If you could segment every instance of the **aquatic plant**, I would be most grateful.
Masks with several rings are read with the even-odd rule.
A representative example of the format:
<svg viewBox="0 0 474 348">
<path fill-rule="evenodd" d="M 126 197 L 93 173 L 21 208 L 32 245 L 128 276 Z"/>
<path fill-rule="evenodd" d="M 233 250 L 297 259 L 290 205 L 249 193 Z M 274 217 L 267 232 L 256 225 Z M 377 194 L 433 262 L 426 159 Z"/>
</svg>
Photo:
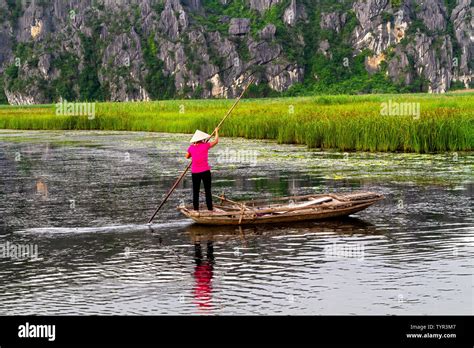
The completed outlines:
<svg viewBox="0 0 474 348">
<path fill-rule="evenodd" d="M 254 99 L 243 99 L 221 130 L 222 136 L 243 137 L 253 139 L 273 139 L 281 143 L 305 144 L 311 148 L 336 149 L 347 151 L 396 151 L 426 153 L 433 152 L 472 150 L 474 142 L 474 93 L 440 95 L 416 94 L 389 95 L 336 96 Z M 210 133 L 231 105 L 233 100 L 177 100 L 119 103 L 105 102 L 96 104 L 96 117 L 56 115 L 54 104 L 30 107 L 0 106 L 0 128 L 6 129 L 45 130 L 106 130 L 193 133 L 196 128 Z M 381 112 L 385 105 L 403 106 L 411 103 L 417 107 L 420 113 L 405 114 L 398 109 L 388 114 Z"/>
</svg>

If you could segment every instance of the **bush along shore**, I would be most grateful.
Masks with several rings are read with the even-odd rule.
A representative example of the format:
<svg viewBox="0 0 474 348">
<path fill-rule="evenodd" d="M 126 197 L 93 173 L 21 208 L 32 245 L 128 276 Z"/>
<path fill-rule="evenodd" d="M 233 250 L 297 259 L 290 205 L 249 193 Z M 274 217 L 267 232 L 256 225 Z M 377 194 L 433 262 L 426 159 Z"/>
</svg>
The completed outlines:
<svg viewBox="0 0 474 348">
<path fill-rule="evenodd" d="M 281 143 L 304 144 L 311 148 L 334 149 L 346 151 L 398 151 L 424 153 L 450 151 L 472 151 L 474 142 L 474 93 L 440 95 L 418 94 L 349 96 L 348 95 L 258 99 L 243 99 L 227 120 L 221 131 L 223 136 L 242 137 L 253 139 L 272 139 Z M 28 106 L 0 106 L 0 129 L 46 130 L 104 130 L 182 133 L 193 133 L 196 129 L 211 132 L 234 101 L 214 98 L 213 100 L 177 100 L 117 103 L 112 102 L 94 103 L 73 103 L 62 100 L 56 104 Z"/>
</svg>

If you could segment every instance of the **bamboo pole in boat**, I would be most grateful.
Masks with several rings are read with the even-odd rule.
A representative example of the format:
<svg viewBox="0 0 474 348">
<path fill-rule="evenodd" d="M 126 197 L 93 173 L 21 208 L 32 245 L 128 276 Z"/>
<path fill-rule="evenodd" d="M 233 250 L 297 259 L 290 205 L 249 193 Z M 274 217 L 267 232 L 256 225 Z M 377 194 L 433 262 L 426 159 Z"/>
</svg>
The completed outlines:
<svg viewBox="0 0 474 348">
<path fill-rule="evenodd" d="M 148 223 L 151 223 L 154 218 L 159 211 L 174 191 L 191 166 L 192 162 L 190 161 L 183 172 L 177 179 L 162 201 L 149 220 Z M 239 102 L 250 85 L 254 82 L 255 78 L 253 76 L 247 85 L 229 110 L 224 117 L 217 126 L 216 128 L 220 128 L 224 122 Z M 216 130 L 214 129 L 209 138 L 213 136 Z"/>
<path fill-rule="evenodd" d="M 226 198 L 223 193 L 221 196 L 214 194 L 212 194 L 212 196 L 219 199 L 223 201 L 226 201 L 239 207 L 240 210 L 242 207 L 242 206 L 247 210 L 251 210 L 250 208 L 246 207 L 246 206 L 245 202 L 237 202 L 227 198 Z M 205 193 L 201 191 L 201 195 L 205 195 Z"/>
</svg>

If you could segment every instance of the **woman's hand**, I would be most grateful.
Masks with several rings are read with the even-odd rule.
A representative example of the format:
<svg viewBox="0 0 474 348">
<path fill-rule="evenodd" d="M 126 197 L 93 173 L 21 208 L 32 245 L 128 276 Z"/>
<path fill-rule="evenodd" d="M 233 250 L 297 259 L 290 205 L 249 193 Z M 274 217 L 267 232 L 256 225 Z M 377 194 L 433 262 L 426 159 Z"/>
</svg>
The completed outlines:
<svg viewBox="0 0 474 348">
<path fill-rule="evenodd" d="M 218 144 L 219 140 L 219 137 L 218 132 L 219 128 L 217 126 L 214 131 L 215 133 L 215 137 L 214 141 L 213 141 L 209 144 L 211 145 L 210 148 L 211 148 Z"/>
</svg>

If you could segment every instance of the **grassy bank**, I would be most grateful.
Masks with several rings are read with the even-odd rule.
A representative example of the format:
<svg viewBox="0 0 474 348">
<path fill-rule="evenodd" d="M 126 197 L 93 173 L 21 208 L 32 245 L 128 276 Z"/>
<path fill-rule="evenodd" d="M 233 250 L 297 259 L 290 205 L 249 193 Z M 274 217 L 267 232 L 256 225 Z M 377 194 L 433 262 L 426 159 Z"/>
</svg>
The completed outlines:
<svg viewBox="0 0 474 348">
<path fill-rule="evenodd" d="M 242 100 L 222 128 L 221 135 L 259 139 L 274 139 L 281 143 L 305 144 L 309 147 L 340 150 L 430 152 L 472 150 L 474 142 L 474 93 L 435 95 L 420 94 L 404 95 L 330 96 Z M 196 129 L 210 132 L 221 119 L 233 102 L 232 100 L 173 100 L 169 101 L 118 103 L 97 103 L 95 107 L 95 118 L 90 119 L 86 116 L 57 116 L 54 105 L 27 107 L 0 106 L 0 128 L 6 129 L 45 130 L 110 130 L 149 131 L 179 133 L 192 133 Z M 401 108 L 414 106 L 409 115 L 401 115 Z M 414 112 L 419 106 L 419 113 Z"/>
</svg>

